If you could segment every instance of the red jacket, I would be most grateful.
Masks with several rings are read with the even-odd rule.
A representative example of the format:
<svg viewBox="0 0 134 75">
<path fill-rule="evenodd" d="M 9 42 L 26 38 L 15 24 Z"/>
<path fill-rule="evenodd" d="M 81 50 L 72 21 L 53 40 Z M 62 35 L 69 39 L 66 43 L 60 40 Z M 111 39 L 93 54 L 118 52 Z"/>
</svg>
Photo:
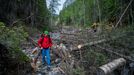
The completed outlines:
<svg viewBox="0 0 134 75">
<path fill-rule="evenodd" d="M 45 37 L 41 37 L 38 41 L 38 44 L 39 46 L 44 48 L 48 48 L 52 46 L 52 39 L 47 36 L 43 36 Z"/>
</svg>

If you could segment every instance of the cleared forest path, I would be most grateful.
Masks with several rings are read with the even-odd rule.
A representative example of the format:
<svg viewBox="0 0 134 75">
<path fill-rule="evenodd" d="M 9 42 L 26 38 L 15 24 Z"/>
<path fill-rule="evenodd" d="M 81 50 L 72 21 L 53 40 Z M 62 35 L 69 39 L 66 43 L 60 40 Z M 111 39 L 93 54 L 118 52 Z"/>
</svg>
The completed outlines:
<svg viewBox="0 0 134 75">
<path fill-rule="evenodd" d="M 60 30 L 56 29 L 52 32 L 50 34 L 53 40 L 53 44 L 54 44 L 52 48 L 51 56 L 52 60 L 51 71 L 47 71 L 46 68 L 46 66 L 42 67 L 39 67 L 40 64 L 41 66 L 41 59 L 38 60 L 37 65 L 38 65 L 36 69 L 35 75 L 65 75 L 66 71 L 67 73 L 67 68 L 70 68 L 70 70 L 74 67 L 72 67 L 74 64 L 74 60 L 75 58 L 73 54 L 72 55 L 72 51 L 76 51 L 76 54 L 79 56 L 81 52 L 79 51 L 83 50 L 83 47 L 88 46 L 96 45 L 97 46 L 99 45 L 100 48 L 100 46 L 102 47 L 106 47 L 102 45 L 99 44 L 101 43 L 103 43 L 117 38 L 118 39 L 119 37 L 111 36 L 109 37 L 111 38 L 108 38 L 109 36 L 105 34 L 105 35 L 101 33 L 97 32 L 95 32 L 91 29 L 87 29 L 83 30 L 78 28 L 68 27 L 62 27 L 62 29 Z M 32 54 L 32 50 L 36 47 L 33 44 L 33 42 L 29 40 L 29 42 L 23 44 L 24 48 L 23 52 L 26 53 L 27 56 L 31 59 L 32 59 L 37 55 Z M 65 47 L 65 48 L 59 50 L 63 50 L 67 55 L 63 55 L 63 57 L 64 58 L 62 58 L 55 56 L 56 53 L 54 52 L 58 52 L 59 43 L 60 41 L 64 41 L 64 43 L 63 43 Z M 37 42 L 37 41 L 39 37 L 40 36 L 35 36 L 31 38 L 33 39 L 33 41 Z M 122 55 L 119 53 L 113 52 L 116 54 Z M 120 37 L 122 36 L 123 36 L 125 35 L 120 35 Z M 62 55 L 60 52 L 58 53 L 61 55 Z M 78 47 L 79 45 L 80 47 L 80 48 Z M 99 49 L 102 50 L 101 48 Z M 110 50 L 109 52 L 111 52 Z M 124 56 L 123 54 L 122 56 Z"/>
<path fill-rule="evenodd" d="M 58 43 L 61 41 L 65 41 L 64 44 L 66 48 L 66 53 L 69 53 L 70 52 L 80 44 L 82 44 L 83 42 L 83 44 L 91 40 L 88 40 L 89 38 L 93 40 L 92 41 L 98 39 L 98 37 L 96 36 L 92 36 L 94 35 L 92 31 L 90 30 L 83 31 L 80 29 L 72 28 L 72 27 L 70 28 L 65 28 L 67 27 L 61 29 L 63 30 L 60 31 L 56 30 L 56 31 L 50 33 L 53 40 L 53 44 L 54 44 L 52 48 L 52 52 L 53 51 L 57 50 L 57 47 L 55 47 L 59 45 Z M 45 75 L 43 74 L 48 75 L 66 75 L 63 73 L 67 72 L 63 69 L 62 68 L 61 64 L 65 63 L 65 64 L 70 65 L 71 65 L 70 61 L 71 62 L 74 60 L 70 60 L 73 58 L 71 55 L 63 56 L 65 57 L 69 57 L 70 59 L 66 59 L 66 58 L 63 60 L 68 61 L 68 64 L 64 62 L 62 61 L 63 59 L 56 57 L 55 58 L 55 54 L 51 53 L 52 63 L 51 67 L 51 71 L 47 71 L 46 66 L 43 66 L 42 68 L 41 64 L 41 59 L 38 59 L 36 68 L 36 72 L 33 74 L 38 75 Z M 23 52 L 31 59 L 33 59 L 36 55 L 37 54 L 32 54 L 33 49 L 36 47 L 33 43 L 37 42 L 37 41 L 39 37 L 40 36 L 33 36 L 35 37 L 31 37 L 33 41 L 29 40 L 29 41 L 22 44 Z M 93 37 L 88 37 L 89 35 Z M 83 37 L 82 34 L 85 34 Z M 39 67 L 40 65 L 41 67 Z M 34 41 L 36 42 L 33 42 Z"/>
</svg>

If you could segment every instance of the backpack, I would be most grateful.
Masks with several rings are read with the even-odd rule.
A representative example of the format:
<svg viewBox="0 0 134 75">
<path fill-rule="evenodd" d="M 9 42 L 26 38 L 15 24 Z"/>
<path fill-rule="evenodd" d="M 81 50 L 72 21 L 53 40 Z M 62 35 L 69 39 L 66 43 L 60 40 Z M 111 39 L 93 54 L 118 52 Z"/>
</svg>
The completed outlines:
<svg viewBox="0 0 134 75">
<path fill-rule="evenodd" d="M 44 40 L 44 38 L 45 38 L 43 34 L 41 34 L 41 39 L 42 37 L 41 44 L 42 44 Z M 49 40 L 49 43 L 51 43 L 51 39 L 49 34 L 48 36 Z"/>
</svg>

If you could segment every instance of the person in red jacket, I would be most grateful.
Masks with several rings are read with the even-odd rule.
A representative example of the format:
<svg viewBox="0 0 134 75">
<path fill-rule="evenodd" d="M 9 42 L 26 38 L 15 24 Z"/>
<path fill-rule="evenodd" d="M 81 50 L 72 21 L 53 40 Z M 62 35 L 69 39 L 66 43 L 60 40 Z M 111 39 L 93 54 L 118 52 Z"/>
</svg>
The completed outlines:
<svg viewBox="0 0 134 75">
<path fill-rule="evenodd" d="M 52 45 L 52 40 L 48 34 L 48 31 L 44 31 L 44 35 L 43 33 L 42 35 L 38 41 L 38 45 L 41 47 L 42 51 L 41 50 L 42 57 L 42 61 L 43 65 L 44 65 L 46 61 L 47 65 L 48 69 L 50 69 L 50 63 L 51 65 L 50 58 L 50 49 Z"/>
</svg>

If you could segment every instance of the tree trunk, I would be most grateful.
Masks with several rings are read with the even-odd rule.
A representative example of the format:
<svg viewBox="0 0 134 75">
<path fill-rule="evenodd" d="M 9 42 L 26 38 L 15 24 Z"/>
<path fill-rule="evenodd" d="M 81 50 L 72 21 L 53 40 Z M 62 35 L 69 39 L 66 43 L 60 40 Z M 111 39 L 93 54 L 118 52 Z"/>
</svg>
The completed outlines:
<svg viewBox="0 0 134 75">
<path fill-rule="evenodd" d="M 99 15 L 99 21 L 101 24 L 101 13 L 100 4 L 99 0 L 97 0 L 98 9 Z"/>
<path fill-rule="evenodd" d="M 123 58 L 120 58 L 116 59 L 111 62 L 107 64 L 103 65 L 100 67 L 99 68 L 97 73 L 99 73 L 96 75 L 107 75 L 111 73 L 113 71 L 121 66 L 125 65 L 126 64 L 126 60 Z"/>
</svg>

